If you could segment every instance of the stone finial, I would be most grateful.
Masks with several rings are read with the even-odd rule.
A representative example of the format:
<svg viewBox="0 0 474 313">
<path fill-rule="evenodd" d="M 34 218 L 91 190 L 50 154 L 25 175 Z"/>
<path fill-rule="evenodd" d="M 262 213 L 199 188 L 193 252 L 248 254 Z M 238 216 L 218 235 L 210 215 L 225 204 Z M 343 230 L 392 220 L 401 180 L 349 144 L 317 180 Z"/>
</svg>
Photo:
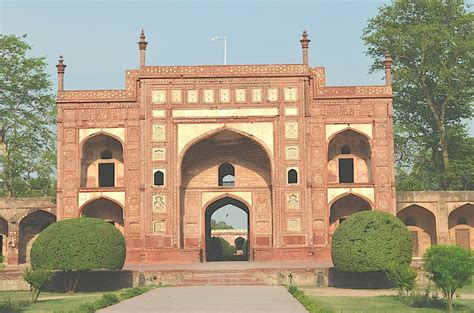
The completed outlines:
<svg viewBox="0 0 474 313">
<path fill-rule="evenodd" d="M 308 39 L 308 36 L 307 31 L 303 31 L 302 35 L 302 39 L 300 41 L 303 49 L 305 49 L 309 48 L 309 42 L 312 40 Z"/>
<path fill-rule="evenodd" d="M 141 41 L 137 42 L 139 46 L 140 56 L 140 67 L 146 66 L 145 65 L 146 48 L 148 43 L 145 39 L 146 38 L 145 35 L 143 28 L 141 31 L 140 40 Z"/>
<path fill-rule="evenodd" d="M 384 62 L 383 60 L 385 70 L 386 80 L 386 84 L 387 86 L 391 86 L 392 84 L 392 80 L 391 69 L 393 61 L 393 60 L 391 57 L 391 56 L 387 50 L 385 50 L 384 57 Z"/>
<path fill-rule="evenodd" d="M 58 64 L 56 65 L 57 69 L 58 77 L 58 91 L 63 91 L 64 89 L 64 76 L 66 65 L 64 64 L 64 60 L 62 55 L 59 56 Z"/>
<path fill-rule="evenodd" d="M 304 65 L 308 65 L 308 51 L 310 39 L 308 39 L 308 35 L 306 31 L 303 31 L 302 37 L 301 40 L 300 40 L 303 52 L 303 63 Z"/>
<path fill-rule="evenodd" d="M 140 40 L 138 43 L 139 47 L 139 50 L 146 50 L 146 49 L 148 42 L 144 39 L 146 38 L 145 35 L 143 28 L 141 31 Z"/>
</svg>

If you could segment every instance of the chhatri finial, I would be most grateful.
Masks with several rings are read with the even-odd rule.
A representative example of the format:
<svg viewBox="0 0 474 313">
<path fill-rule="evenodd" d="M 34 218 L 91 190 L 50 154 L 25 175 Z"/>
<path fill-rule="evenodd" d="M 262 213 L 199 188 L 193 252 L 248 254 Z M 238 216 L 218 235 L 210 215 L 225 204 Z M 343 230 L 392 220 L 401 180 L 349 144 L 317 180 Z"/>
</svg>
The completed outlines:
<svg viewBox="0 0 474 313">
<path fill-rule="evenodd" d="M 387 49 L 385 49 L 384 56 L 384 62 L 383 60 L 385 71 L 385 77 L 387 87 L 392 85 L 392 78 L 391 69 L 393 61 L 390 54 Z"/>
<path fill-rule="evenodd" d="M 140 67 L 146 66 L 145 65 L 145 56 L 146 48 L 148 43 L 145 39 L 145 34 L 143 28 L 142 28 L 140 37 L 140 41 L 138 42 L 140 53 Z"/>
<path fill-rule="evenodd" d="M 66 65 L 64 64 L 64 60 L 62 55 L 59 56 L 58 64 L 56 65 L 57 69 L 58 77 L 58 91 L 63 91 L 64 89 L 64 76 Z"/>
<path fill-rule="evenodd" d="M 301 40 L 300 40 L 303 52 L 303 63 L 304 65 L 308 65 L 308 51 L 310 39 L 308 39 L 308 35 L 306 31 L 303 31 L 302 37 Z"/>
</svg>

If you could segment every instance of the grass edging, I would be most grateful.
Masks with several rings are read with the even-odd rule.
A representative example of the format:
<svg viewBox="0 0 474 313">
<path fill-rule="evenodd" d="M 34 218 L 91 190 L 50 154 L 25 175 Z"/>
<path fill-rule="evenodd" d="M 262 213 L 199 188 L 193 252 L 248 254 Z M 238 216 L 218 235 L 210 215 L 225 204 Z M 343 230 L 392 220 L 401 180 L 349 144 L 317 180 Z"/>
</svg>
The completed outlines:
<svg viewBox="0 0 474 313">
<path fill-rule="evenodd" d="M 327 309 L 323 309 L 314 299 L 306 295 L 305 295 L 303 291 L 299 290 L 297 286 L 291 285 L 293 286 L 287 286 L 287 289 L 290 294 L 297 300 L 307 309 L 309 313 L 331 313 L 332 311 Z"/>
<path fill-rule="evenodd" d="M 103 294 L 100 298 L 92 302 L 80 305 L 78 309 L 67 312 L 68 313 L 92 313 L 96 311 L 118 303 L 125 300 L 129 299 L 142 294 L 155 288 L 154 286 L 152 287 L 135 287 L 127 289 L 120 293 L 107 293 Z"/>
</svg>

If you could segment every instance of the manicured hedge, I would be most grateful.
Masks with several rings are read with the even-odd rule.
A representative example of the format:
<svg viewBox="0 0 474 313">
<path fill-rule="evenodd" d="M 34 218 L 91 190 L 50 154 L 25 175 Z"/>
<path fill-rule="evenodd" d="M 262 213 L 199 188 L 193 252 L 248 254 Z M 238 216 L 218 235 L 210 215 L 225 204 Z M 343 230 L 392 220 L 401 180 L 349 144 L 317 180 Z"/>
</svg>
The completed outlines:
<svg viewBox="0 0 474 313">
<path fill-rule="evenodd" d="M 80 218 L 63 220 L 52 224 L 40 233 L 38 237 L 33 243 L 31 251 L 31 264 L 34 269 L 42 269 L 61 270 L 65 271 L 76 270 L 107 269 L 121 269 L 124 265 L 126 250 L 125 239 L 119 230 L 108 222 L 99 219 L 82 217 L 84 218 Z"/>
<path fill-rule="evenodd" d="M 332 257 L 334 265 L 338 270 L 350 272 L 372 272 L 385 270 L 391 262 L 408 265 L 412 257 L 412 249 L 411 236 L 405 225 L 395 216 L 379 211 L 364 211 L 350 215 L 344 222 L 339 225 L 334 234 L 332 240 Z"/>
</svg>

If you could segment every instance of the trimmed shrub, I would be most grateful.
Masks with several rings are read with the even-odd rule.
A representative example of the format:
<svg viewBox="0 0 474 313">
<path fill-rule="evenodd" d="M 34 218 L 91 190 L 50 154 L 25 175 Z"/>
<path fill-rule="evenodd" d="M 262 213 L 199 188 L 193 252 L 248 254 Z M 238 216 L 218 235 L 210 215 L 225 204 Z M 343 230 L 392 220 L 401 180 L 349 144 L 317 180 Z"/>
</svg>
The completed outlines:
<svg viewBox="0 0 474 313">
<path fill-rule="evenodd" d="M 42 231 L 34 242 L 31 249 L 31 264 L 34 270 L 57 270 L 65 272 L 65 289 L 70 292 L 74 291 L 78 282 L 80 271 L 84 271 L 98 269 L 108 269 L 113 270 L 122 268 L 124 264 L 126 251 L 125 239 L 119 230 L 109 223 L 99 219 L 82 217 L 80 218 L 63 220 L 52 224 Z"/>
<path fill-rule="evenodd" d="M 457 290 L 471 283 L 471 277 L 474 273 L 474 257 L 471 250 L 459 246 L 449 245 L 434 245 L 427 249 L 427 250 L 423 256 L 424 264 L 424 269 L 431 274 L 431 278 L 435 285 L 441 289 L 447 302 L 449 311 L 453 311 L 453 296 Z"/>
<path fill-rule="evenodd" d="M 333 263 L 338 270 L 350 272 L 369 272 L 384 271 L 391 262 L 407 266 L 410 264 L 412 256 L 412 247 L 411 236 L 405 225 L 396 217 L 390 214 L 379 211 L 364 211 L 350 215 L 336 230 L 332 239 L 332 257 Z"/>
<path fill-rule="evenodd" d="M 68 270 L 119 269 L 123 267 L 125 259 L 125 239 L 118 229 L 109 223 L 99 219 L 82 217 L 82 218 L 62 220 L 52 224 L 39 234 L 38 238 L 34 242 L 31 249 L 31 264 L 34 269 Z"/>
</svg>

